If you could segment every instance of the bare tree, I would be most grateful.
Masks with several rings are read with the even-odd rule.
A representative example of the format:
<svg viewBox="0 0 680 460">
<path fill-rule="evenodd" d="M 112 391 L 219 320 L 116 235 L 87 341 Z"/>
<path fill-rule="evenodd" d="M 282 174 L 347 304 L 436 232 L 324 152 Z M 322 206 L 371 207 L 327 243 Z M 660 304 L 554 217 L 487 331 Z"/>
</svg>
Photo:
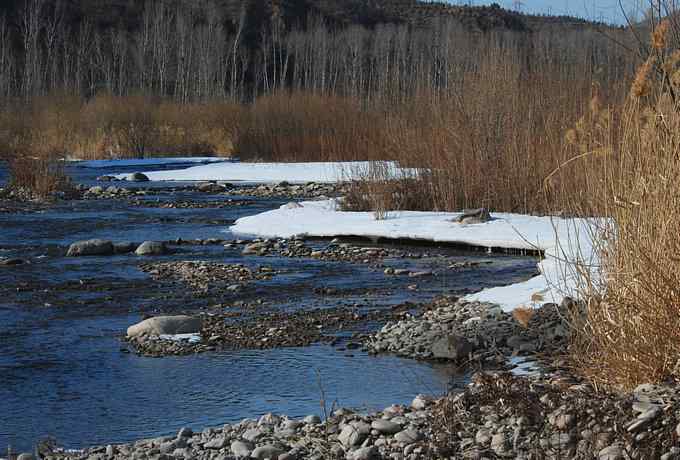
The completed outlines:
<svg viewBox="0 0 680 460">
<path fill-rule="evenodd" d="M 238 73 L 239 49 L 246 18 L 246 13 L 245 4 L 242 4 L 239 15 L 239 19 L 236 33 L 232 41 L 231 48 L 231 73 L 230 94 L 232 99 L 235 100 L 239 97 L 240 91 L 240 87 L 238 79 L 239 71 Z"/>
<path fill-rule="evenodd" d="M 0 18 L 0 97 L 9 97 L 12 92 L 12 84 L 14 76 L 14 57 L 10 39 L 10 34 L 8 24 L 5 16 L 3 14 Z"/>
<path fill-rule="evenodd" d="M 27 0 L 21 12 L 19 25 L 23 44 L 24 56 L 24 60 L 22 84 L 22 94 L 27 98 L 38 94 L 41 89 L 42 65 L 42 54 L 40 44 L 40 37 L 43 27 L 43 16 L 45 0 Z"/>
<path fill-rule="evenodd" d="M 63 8 L 61 0 L 57 0 L 52 6 L 51 14 L 47 15 L 44 28 L 45 60 L 44 71 L 46 74 L 43 78 L 49 89 L 56 89 L 59 74 L 58 70 L 60 62 L 59 49 L 60 51 L 60 43 L 63 39 Z"/>
</svg>

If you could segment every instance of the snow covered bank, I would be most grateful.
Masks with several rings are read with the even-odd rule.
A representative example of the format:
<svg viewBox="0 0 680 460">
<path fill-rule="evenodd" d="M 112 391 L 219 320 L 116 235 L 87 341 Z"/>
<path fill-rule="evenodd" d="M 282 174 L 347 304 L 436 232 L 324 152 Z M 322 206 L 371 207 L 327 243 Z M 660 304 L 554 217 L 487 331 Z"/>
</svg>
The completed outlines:
<svg viewBox="0 0 680 460">
<path fill-rule="evenodd" d="M 279 237 L 286 238 L 298 235 L 325 237 L 350 236 L 397 238 L 464 244 L 492 248 L 524 249 L 544 251 L 545 258 L 537 264 L 541 274 L 525 282 L 485 290 L 469 296 L 468 300 L 479 300 L 497 303 L 509 311 L 521 305 L 529 306 L 546 302 L 559 302 L 565 295 L 578 296 L 579 278 L 576 267 L 583 267 L 594 274 L 597 270 L 597 262 L 591 239 L 587 221 L 580 219 L 567 219 L 531 216 L 506 213 L 494 213 L 492 221 L 483 224 L 465 225 L 452 222 L 460 213 L 410 212 L 391 212 L 386 220 L 375 220 L 371 212 L 342 212 L 337 210 L 337 202 L 333 200 L 302 203 L 302 207 L 283 206 L 279 209 L 239 219 L 229 230 L 234 234 L 272 238 Z"/>
<path fill-rule="evenodd" d="M 153 181 L 216 181 L 260 183 L 274 183 L 284 181 L 291 183 L 297 183 L 316 182 L 331 183 L 345 180 L 358 175 L 370 167 L 370 162 L 326 162 L 304 163 L 255 163 L 228 162 L 191 167 L 186 169 L 149 172 L 144 173 Z M 392 163 L 389 167 L 395 171 L 401 171 Z"/>
<path fill-rule="evenodd" d="M 131 159 L 96 160 L 82 161 L 76 160 L 77 166 L 89 168 L 133 167 L 137 166 L 141 167 L 146 166 L 155 166 L 179 164 L 194 164 L 217 163 L 232 161 L 228 158 L 212 157 L 161 157 L 157 158 Z"/>
</svg>

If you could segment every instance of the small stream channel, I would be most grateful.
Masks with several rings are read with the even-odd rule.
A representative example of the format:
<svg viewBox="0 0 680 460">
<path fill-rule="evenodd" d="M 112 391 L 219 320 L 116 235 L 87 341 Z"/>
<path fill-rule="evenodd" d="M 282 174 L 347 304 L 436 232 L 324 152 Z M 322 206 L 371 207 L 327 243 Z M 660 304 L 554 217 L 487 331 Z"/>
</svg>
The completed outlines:
<svg viewBox="0 0 680 460">
<path fill-rule="evenodd" d="M 219 299 L 194 296 L 188 286 L 169 287 L 153 280 L 137 268 L 142 259 L 131 254 L 109 257 L 65 258 L 64 251 L 72 241 L 99 237 L 116 241 L 236 238 L 225 231 L 233 220 L 280 206 L 286 200 L 247 198 L 250 204 L 224 208 L 165 209 L 133 206 L 125 199 L 67 201 L 40 212 L 0 214 L 0 257 L 21 257 L 31 263 L 13 267 L 0 267 L 0 453 L 10 444 L 18 450 L 29 450 L 43 436 L 53 436 L 62 445 L 72 448 L 169 434 L 186 425 L 199 429 L 273 412 L 297 416 L 320 413 L 320 391 L 324 390 L 328 403 L 367 410 L 382 408 L 393 403 L 408 403 L 417 393 L 442 394 L 448 387 L 465 384 L 467 378 L 446 365 L 419 362 L 388 356 L 373 356 L 326 345 L 281 349 L 220 352 L 155 359 L 122 352 L 120 336 L 144 314 L 197 311 L 212 302 L 260 301 L 269 308 L 296 309 L 332 307 L 342 305 L 389 307 L 402 302 L 425 302 L 442 293 L 458 294 L 526 279 L 535 273 L 535 259 L 528 257 L 493 255 L 443 247 L 428 247 L 428 257 L 385 260 L 388 266 L 437 271 L 439 276 L 419 279 L 416 291 L 407 287 L 415 282 L 407 277 L 386 277 L 380 269 L 363 264 L 277 257 L 242 256 L 239 249 L 226 249 L 220 245 L 184 245 L 179 252 L 156 260 L 200 260 L 270 266 L 281 273 L 269 281 L 257 281 L 238 293 L 226 293 Z M 144 182 L 143 186 L 160 188 L 147 199 L 166 201 L 246 199 L 186 191 L 168 192 L 168 184 Z M 69 172 L 76 182 L 93 185 L 97 175 L 126 172 L 125 167 L 113 170 L 70 167 Z M 440 270 L 448 263 L 474 260 L 492 262 L 464 270 Z M 320 295 L 324 288 L 332 288 L 342 295 Z M 422 247 L 399 246 L 406 250 L 423 251 Z M 7 176 L 0 164 L 0 185 Z M 328 241 L 311 241 L 322 248 Z"/>
</svg>

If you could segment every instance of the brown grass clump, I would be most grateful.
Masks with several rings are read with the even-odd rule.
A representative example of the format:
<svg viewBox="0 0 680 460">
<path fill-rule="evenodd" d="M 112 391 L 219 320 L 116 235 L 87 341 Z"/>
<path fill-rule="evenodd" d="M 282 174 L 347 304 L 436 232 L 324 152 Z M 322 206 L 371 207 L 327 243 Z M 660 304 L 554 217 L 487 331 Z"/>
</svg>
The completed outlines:
<svg viewBox="0 0 680 460">
<path fill-rule="evenodd" d="M 612 135 L 605 137 L 601 134 L 596 136 L 610 149 L 602 168 L 591 171 L 588 193 L 591 198 L 587 211 L 612 218 L 593 229 L 601 245 L 602 275 L 606 283 L 606 290 L 590 293 L 585 324 L 581 329 L 574 347 L 574 355 L 583 371 L 598 383 L 630 388 L 641 383 L 680 377 L 680 251 L 680 106 L 675 97 L 680 88 L 663 77 L 664 68 L 673 71 L 666 62 L 648 60 L 637 74 L 645 76 L 648 99 L 642 99 L 637 78 L 630 98 L 623 111 L 620 123 L 611 126 Z"/>
<path fill-rule="evenodd" d="M 528 307 L 517 307 L 512 313 L 513 318 L 525 329 L 529 326 L 529 324 L 535 313 L 535 309 Z"/>
<path fill-rule="evenodd" d="M 9 166 L 10 180 L 9 184 L 10 188 L 22 192 L 22 195 L 27 198 L 46 199 L 52 198 L 56 192 L 67 192 L 71 190 L 71 185 L 70 180 L 64 172 L 61 163 L 57 160 L 46 158 L 16 158 L 9 161 Z"/>
</svg>

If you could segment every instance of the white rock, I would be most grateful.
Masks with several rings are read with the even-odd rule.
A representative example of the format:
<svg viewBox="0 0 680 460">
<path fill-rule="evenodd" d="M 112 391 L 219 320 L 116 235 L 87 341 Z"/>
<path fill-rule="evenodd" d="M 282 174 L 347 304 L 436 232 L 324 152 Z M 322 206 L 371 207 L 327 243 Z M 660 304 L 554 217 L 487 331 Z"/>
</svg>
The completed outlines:
<svg viewBox="0 0 680 460">
<path fill-rule="evenodd" d="M 411 404 L 411 407 L 416 410 L 421 410 L 425 409 L 428 405 L 429 401 L 427 397 L 423 395 L 417 395 L 413 400 Z"/>
<path fill-rule="evenodd" d="M 177 334 L 196 333 L 201 331 L 203 321 L 199 318 L 183 315 L 175 316 L 159 316 L 147 319 L 129 327 L 127 330 L 127 337 L 135 337 L 143 334 L 156 335 L 158 336 L 166 334 Z"/>
</svg>

